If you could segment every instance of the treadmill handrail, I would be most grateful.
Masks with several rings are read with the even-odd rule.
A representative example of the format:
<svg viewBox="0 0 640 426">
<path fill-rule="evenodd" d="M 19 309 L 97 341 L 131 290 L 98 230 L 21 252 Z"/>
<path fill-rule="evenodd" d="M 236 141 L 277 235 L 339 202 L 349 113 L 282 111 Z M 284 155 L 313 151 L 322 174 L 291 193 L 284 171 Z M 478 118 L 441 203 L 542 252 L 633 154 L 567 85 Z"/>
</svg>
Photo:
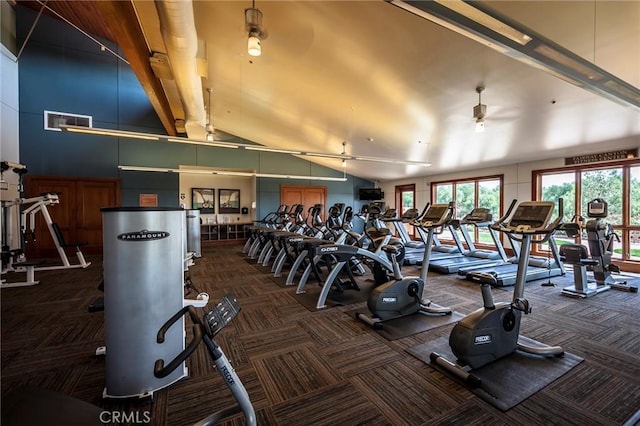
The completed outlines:
<svg viewBox="0 0 640 426">
<path fill-rule="evenodd" d="M 425 206 L 420 213 L 416 218 L 415 220 L 419 220 L 418 221 L 424 216 L 426 212 L 429 208 L 431 204 L 430 202 L 427 202 Z"/>
<path fill-rule="evenodd" d="M 504 215 L 498 219 L 495 223 L 504 223 L 510 217 L 513 210 L 517 204 L 517 199 L 513 199 L 509 207 Z"/>
<path fill-rule="evenodd" d="M 427 202 L 425 206 L 418 216 L 409 222 L 408 223 L 413 226 L 417 227 L 422 219 L 429 208 L 431 204 L 430 202 Z"/>
</svg>

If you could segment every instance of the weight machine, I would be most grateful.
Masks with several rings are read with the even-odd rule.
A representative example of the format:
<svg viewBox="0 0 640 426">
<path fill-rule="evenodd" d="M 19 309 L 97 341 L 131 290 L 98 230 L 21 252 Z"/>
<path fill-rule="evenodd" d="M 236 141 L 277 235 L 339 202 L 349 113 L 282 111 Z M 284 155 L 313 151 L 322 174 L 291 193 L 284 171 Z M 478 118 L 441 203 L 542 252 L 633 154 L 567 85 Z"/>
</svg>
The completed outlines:
<svg viewBox="0 0 640 426">
<path fill-rule="evenodd" d="M 53 222 L 47 206 L 60 203 L 59 196 L 53 193 L 46 193 L 37 197 L 27 198 L 18 197 L 18 198 L 2 200 L 2 275 L 11 272 L 26 272 L 26 281 L 9 283 L 3 279 L 0 284 L 0 288 L 6 288 L 36 285 L 40 282 L 35 280 L 35 272 L 40 271 L 79 268 L 86 268 L 91 264 L 85 259 L 80 247 L 86 243 L 67 243 L 57 223 Z M 42 216 L 54 243 L 62 264 L 54 266 L 41 266 L 45 261 L 27 261 L 25 254 L 26 237 L 35 235 L 36 216 L 39 212 Z M 19 176 L 17 185 L 18 195 L 23 191 L 22 177 L 27 171 L 26 166 L 6 161 L 0 162 L 2 174 L 10 169 Z M 65 248 L 74 248 L 78 263 L 71 263 L 66 253 Z M 15 224 L 15 218 L 19 216 L 19 221 Z M 15 237 L 16 230 L 20 238 Z"/>
<path fill-rule="evenodd" d="M 611 274 L 620 272 L 619 267 L 611 262 L 613 250 L 614 241 L 619 241 L 619 236 L 615 233 L 612 225 L 604 221 L 608 214 L 608 203 L 599 197 L 590 201 L 587 205 L 587 216 L 589 220 L 583 226 L 580 220 L 563 225 L 562 229 L 566 232 L 569 237 L 577 237 L 583 228 L 586 232 L 589 251 L 584 245 L 576 244 L 565 244 L 560 247 L 560 253 L 566 264 L 573 265 L 574 273 L 574 285 L 566 287 L 562 290 L 562 295 L 585 298 L 612 289 L 627 291 L 634 293 L 638 293 L 638 288 L 630 285 L 625 281 L 616 280 Z M 592 270 L 594 280 L 590 282 L 587 278 L 587 269 Z"/>
</svg>

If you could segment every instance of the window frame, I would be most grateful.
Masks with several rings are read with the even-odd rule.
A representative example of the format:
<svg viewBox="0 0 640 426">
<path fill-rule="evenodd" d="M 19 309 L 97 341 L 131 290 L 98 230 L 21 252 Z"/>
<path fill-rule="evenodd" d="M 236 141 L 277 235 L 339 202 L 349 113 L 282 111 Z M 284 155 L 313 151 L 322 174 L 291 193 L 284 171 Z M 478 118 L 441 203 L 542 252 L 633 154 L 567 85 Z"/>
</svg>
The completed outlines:
<svg viewBox="0 0 640 426">
<path fill-rule="evenodd" d="M 640 272 L 640 261 L 631 259 L 631 246 L 630 231 L 640 231 L 640 225 L 632 225 L 630 219 L 631 208 L 630 204 L 631 188 L 631 168 L 640 166 L 640 158 L 565 166 L 547 169 L 532 170 L 532 186 L 531 190 L 532 200 L 540 200 L 542 193 L 542 176 L 546 175 L 573 172 L 576 186 L 574 204 L 575 214 L 587 215 L 582 213 L 582 172 L 594 170 L 622 169 L 622 225 L 613 225 L 613 229 L 620 235 L 622 250 L 622 258 L 613 258 L 612 261 L 626 271 L 633 272 Z M 531 254 L 543 256 L 547 255 L 547 251 L 534 246 Z M 585 244 L 580 237 L 576 237 L 576 243 Z"/>
<path fill-rule="evenodd" d="M 402 193 L 407 192 L 413 192 L 413 206 L 410 208 L 415 208 L 416 200 L 416 183 L 411 184 L 397 185 L 395 187 L 395 203 L 398 214 L 398 217 L 402 217 L 403 213 L 402 197 Z M 408 224 L 403 224 L 407 230 L 409 235 L 413 240 L 415 237 L 415 228 Z"/>
<path fill-rule="evenodd" d="M 457 206 L 456 196 L 457 192 L 457 184 L 463 184 L 474 183 L 474 208 L 482 207 L 478 205 L 479 199 L 479 182 L 499 180 L 499 208 L 498 217 L 493 218 L 496 220 L 504 214 L 504 174 L 498 174 L 492 175 L 437 181 L 430 182 L 430 199 L 432 204 L 437 202 L 436 191 L 438 185 L 452 185 L 452 200 L 455 206 Z M 479 230 L 475 226 L 472 235 L 474 244 L 477 248 L 490 249 L 494 248 L 493 244 L 487 244 L 479 241 Z M 453 240 L 442 237 L 441 241 L 453 244 Z M 454 215 L 458 218 L 457 207 Z M 503 236 L 500 235 L 501 242 L 504 243 Z"/>
</svg>

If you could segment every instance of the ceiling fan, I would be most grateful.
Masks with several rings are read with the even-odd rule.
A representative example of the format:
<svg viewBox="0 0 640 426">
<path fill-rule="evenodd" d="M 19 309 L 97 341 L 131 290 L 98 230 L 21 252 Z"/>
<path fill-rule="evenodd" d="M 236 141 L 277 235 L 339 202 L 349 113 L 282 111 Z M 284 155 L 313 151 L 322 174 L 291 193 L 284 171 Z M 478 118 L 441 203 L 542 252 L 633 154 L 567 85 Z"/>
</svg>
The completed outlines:
<svg viewBox="0 0 640 426">
<path fill-rule="evenodd" d="M 485 88 L 484 86 L 480 85 L 476 87 L 476 93 L 478 93 L 478 104 L 473 107 L 473 117 L 474 119 L 476 132 L 484 132 L 486 120 L 489 119 L 492 123 L 499 122 L 512 121 L 518 117 L 517 111 L 519 108 L 515 107 L 515 112 L 513 106 L 508 107 L 504 106 L 492 106 L 492 112 L 489 116 L 487 106 L 481 102 L 481 95 Z M 510 113 L 506 110 L 512 111 Z"/>
</svg>

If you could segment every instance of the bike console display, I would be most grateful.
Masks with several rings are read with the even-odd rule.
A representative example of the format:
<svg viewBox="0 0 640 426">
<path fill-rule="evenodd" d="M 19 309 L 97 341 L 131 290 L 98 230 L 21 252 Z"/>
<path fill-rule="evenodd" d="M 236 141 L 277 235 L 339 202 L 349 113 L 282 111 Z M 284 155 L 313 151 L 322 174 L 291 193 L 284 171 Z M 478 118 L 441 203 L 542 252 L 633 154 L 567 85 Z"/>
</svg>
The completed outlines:
<svg viewBox="0 0 640 426">
<path fill-rule="evenodd" d="M 228 294 L 223 297 L 218 303 L 217 305 L 204 315 L 203 319 L 204 319 L 203 323 L 208 335 L 212 337 L 222 330 L 231 320 L 237 316 L 241 309 L 240 305 L 234 295 Z"/>
<path fill-rule="evenodd" d="M 597 198 L 590 201 L 587 205 L 587 216 L 590 218 L 606 218 L 608 213 L 608 204 L 604 199 Z"/>
</svg>

